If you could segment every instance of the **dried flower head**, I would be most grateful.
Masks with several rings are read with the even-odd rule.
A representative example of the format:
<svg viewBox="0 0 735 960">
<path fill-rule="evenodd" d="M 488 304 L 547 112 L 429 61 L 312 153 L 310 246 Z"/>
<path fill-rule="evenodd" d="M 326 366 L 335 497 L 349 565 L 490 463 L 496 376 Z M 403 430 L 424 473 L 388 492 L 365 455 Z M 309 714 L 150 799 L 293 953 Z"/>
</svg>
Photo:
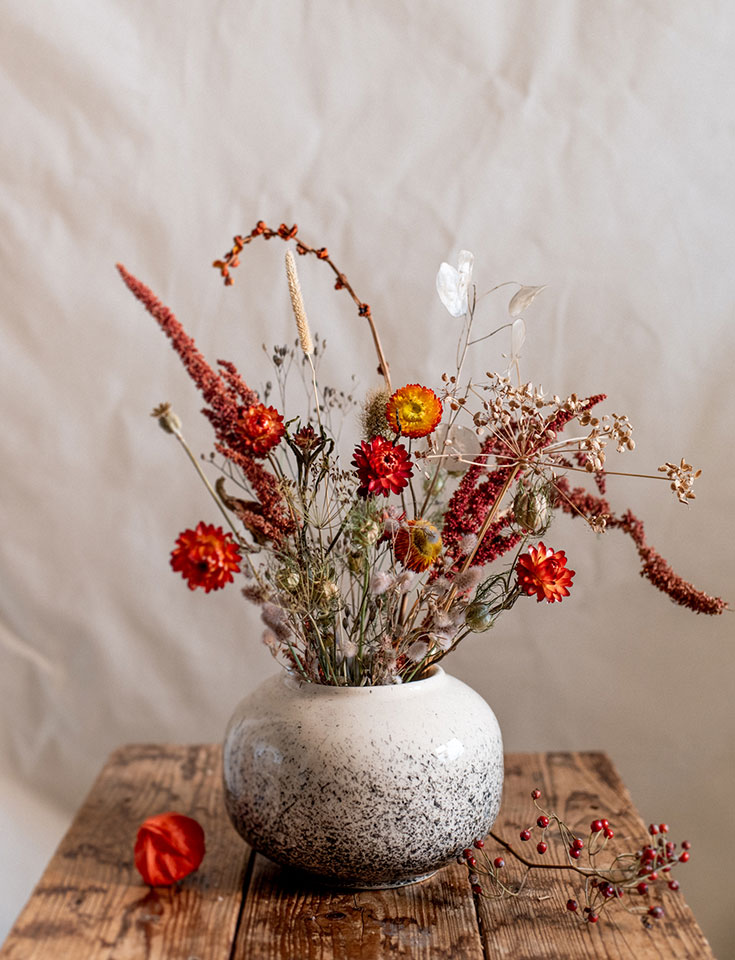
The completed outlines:
<svg viewBox="0 0 735 960">
<path fill-rule="evenodd" d="M 442 539 L 438 529 L 432 524 L 424 520 L 420 519 L 413 521 L 408 521 L 407 525 L 398 531 L 395 537 L 394 544 L 395 557 L 407 568 L 416 571 L 425 571 L 437 560 L 442 548 Z"/>
<path fill-rule="evenodd" d="M 386 414 L 386 408 L 390 395 L 386 388 L 378 388 L 368 392 L 366 399 L 361 412 L 361 424 L 364 437 L 369 441 L 379 436 L 385 439 L 392 439 L 394 434 Z"/>
<path fill-rule="evenodd" d="M 666 473 L 667 478 L 671 481 L 670 486 L 675 493 L 679 501 L 685 504 L 696 497 L 692 489 L 695 480 L 701 476 L 701 470 L 696 470 L 682 458 L 679 464 L 675 464 L 668 462 L 658 468 L 659 472 Z"/>
<path fill-rule="evenodd" d="M 442 404 L 434 392 L 429 388 L 416 384 L 409 384 L 392 394 L 386 405 L 386 414 L 388 422 L 395 433 L 411 438 L 418 438 L 426 436 L 435 430 L 442 417 Z"/>
<path fill-rule="evenodd" d="M 171 554 L 170 563 L 173 570 L 181 573 L 191 590 L 202 587 L 206 593 L 223 588 L 226 584 L 233 581 L 233 573 L 240 570 L 241 557 L 237 546 L 234 542 L 231 534 L 223 532 L 222 528 L 200 522 L 194 530 L 189 529 L 182 532 L 177 539 L 175 548 Z"/>
<path fill-rule="evenodd" d="M 531 546 L 528 552 L 519 557 L 516 566 L 519 586 L 529 596 L 536 596 L 537 602 L 545 599 L 550 603 L 561 600 L 568 595 L 575 572 L 566 568 L 567 560 L 564 551 L 554 551 L 539 542 L 538 547 Z"/>
<path fill-rule="evenodd" d="M 157 419 L 160 427 L 167 433 L 175 434 L 179 434 L 181 430 L 181 422 L 179 418 L 173 410 L 169 402 L 164 402 L 155 407 L 151 414 L 151 416 Z"/>
<path fill-rule="evenodd" d="M 356 469 L 360 483 L 357 493 L 361 497 L 398 493 L 407 486 L 414 469 L 407 450 L 403 445 L 389 442 L 378 436 L 367 442 L 363 441 L 360 446 L 355 449 L 352 463 Z"/>
<path fill-rule="evenodd" d="M 237 422 L 238 438 L 239 443 L 247 452 L 256 457 L 263 457 L 272 449 L 279 444 L 285 432 L 283 418 L 274 407 L 259 403 L 246 408 L 242 412 Z"/>
</svg>

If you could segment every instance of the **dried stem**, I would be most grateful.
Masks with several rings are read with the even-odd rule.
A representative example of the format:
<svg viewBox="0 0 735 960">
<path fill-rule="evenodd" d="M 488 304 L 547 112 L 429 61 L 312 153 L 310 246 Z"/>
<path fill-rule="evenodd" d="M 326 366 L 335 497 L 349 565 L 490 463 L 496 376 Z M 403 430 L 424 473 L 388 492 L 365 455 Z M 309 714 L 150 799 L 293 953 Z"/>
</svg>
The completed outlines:
<svg viewBox="0 0 735 960">
<path fill-rule="evenodd" d="M 269 239 L 277 236 L 285 241 L 295 240 L 297 253 L 303 255 L 312 254 L 329 265 L 336 277 L 335 289 L 345 289 L 349 294 L 357 306 L 359 315 L 367 319 L 371 332 L 379 363 L 379 370 L 385 381 L 388 390 L 393 393 L 388 364 L 384 354 L 380 338 L 368 304 L 360 300 L 344 273 L 339 270 L 330 257 L 326 247 L 315 248 L 297 238 L 298 228 L 296 224 L 290 227 L 282 223 L 277 230 L 273 230 L 262 221 L 259 221 L 248 235 L 237 235 L 233 241 L 233 247 L 222 258 L 213 262 L 213 266 L 219 269 L 226 285 L 232 285 L 233 281 L 230 271 L 239 265 L 239 255 L 245 246 L 258 237 Z"/>
</svg>

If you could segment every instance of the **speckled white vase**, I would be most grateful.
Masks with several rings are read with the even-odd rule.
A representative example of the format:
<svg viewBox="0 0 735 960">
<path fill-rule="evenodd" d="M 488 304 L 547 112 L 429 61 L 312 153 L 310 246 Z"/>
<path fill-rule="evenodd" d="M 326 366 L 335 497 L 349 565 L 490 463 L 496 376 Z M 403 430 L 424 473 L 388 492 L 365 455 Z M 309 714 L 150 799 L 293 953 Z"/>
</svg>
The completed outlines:
<svg viewBox="0 0 735 960">
<path fill-rule="evenodd" d="M 340 888 L 363 889 L 399 886 L 423 879 L 450 861 L 475 838 L 486 836 L 499 811 L 503 779 L 503 749 L 499 724 L 487 703 L 470 687 L 436 667 L 429 678 L 401 685 L 352 688 L 302 683 L 283 674 L 269 679 L 240 703 L 229 724 L 224 745 L 225 804 L 236 830 L 256 849 L 277 863 L 309 872 Z"/>
</svg>

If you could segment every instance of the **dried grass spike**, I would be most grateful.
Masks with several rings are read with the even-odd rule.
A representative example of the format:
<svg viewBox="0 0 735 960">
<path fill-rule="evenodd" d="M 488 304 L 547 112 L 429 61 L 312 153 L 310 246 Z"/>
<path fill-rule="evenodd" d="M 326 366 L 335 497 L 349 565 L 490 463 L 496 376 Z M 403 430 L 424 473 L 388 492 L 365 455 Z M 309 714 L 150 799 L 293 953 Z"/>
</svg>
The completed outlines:
<svg viewBox="0 0 735 960">
<path fill-rule="evenodd" d="M 285 257 L 287 277 L 290 296 L 301 347 L 305 355 L 309 356 L 313 355 L 314 347 L 309 326 L 294 258 L 292 252 L 288 250 Z"/>
</svg>

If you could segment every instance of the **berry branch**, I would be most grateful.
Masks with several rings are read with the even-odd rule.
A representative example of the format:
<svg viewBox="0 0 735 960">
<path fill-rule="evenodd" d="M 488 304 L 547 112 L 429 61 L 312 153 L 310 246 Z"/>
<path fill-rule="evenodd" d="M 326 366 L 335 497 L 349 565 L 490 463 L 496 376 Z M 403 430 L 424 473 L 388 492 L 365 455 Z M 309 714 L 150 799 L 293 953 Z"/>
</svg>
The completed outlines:
<svg viewBox="0 0 735 960">
<path fill-rule="evenodd" d="M 383 377 L 388 389 L 392 394 L 389 367 L 384 355 L 379 335 L 373 319 L 370 306 L 359 298 L 344 273 L 340 271 L 332 260 L 326 247 L 312 247 L 297 237 L 298 229 L 296 223 L 290 227 L 283 223 L 275 230 L 267 226 L 261 219 L 248 235 L 235 235 L 232 248 L 220 259 L 215 260 L 212 265 L 219 270 L 225 284 L 231 286 L 234 282 L 230 271 L 240 265 L 240 255 L 246 245 L 258 237 L 262 237 L 267 240 L 277 237 L 285 241 L 295 240 L 297 254 L 302 255 L 312 254 L 329 265 L 336 277 L 334 286 L 336 290 L 345 289 L 350 295 L 357 307 L 359 316 L 366 318 L 369 324 L 379 362 L 379 372 Z"/>
<path fill-rule="evenodd" d="M 634 852 L 619 853 L 607 865 L 598 865 L 594 859 L 604 851 L 615 834 L 606 818 L 591 821 L 589 835 L 585 841 L 579 837 L 553 812 L 545 810 L 538 804 L 542 792 L 535 788 L 530 795 L 539 814 L 534 825 L 542 831 L 536 845 L 537 854 L 544 856 L 549 848 L 549 830 L 556 830 L 567 849 L 567 862 L 535 862 L 517 851 L 512 844 L 492 831 L 488 836 L 526 868 L 519 882 L 514 885 L 504 878 L 505 859 L 501 856 L 489 857 L 482 839 L 475 840 L 472 847 L 464 849 L 458 861 L 467 865 L 469 881 L 474 894 L 494 899 L 520 895 L 532 870 L 548 870 L 580 874 L 584 879 L 584 905 L 580 914 L 578 900 L 571 898 L 566 902 L 566 909 L 587 923 L 597 923 L 603 910 L 629 893 L 646 896 L 659 880 L 666 881 L 669 890 L 678 891 L 679 882 L 670 877 L 672 868 L 689 860 L 691 843 L 684 841 L 679 852 L 674 841 L 666 839 L 669 829 L 666 823 L 649 825 L 650 839 Z M 651 904 L 649 899 L 643 907 L 625 907 L 629 912 L 642 913 L 643 925 L 650 926 L 649 918 L 658 919 L 664 917 L 664 908 L 658 904 Z M 520 841 L 526 843 L 532 840 L 533 826 L 520 831 Z M 487 892 L 480 882 L 482 875 L 489 883 L 491 889 Z M 585 855 L 588 864 L 582 867 L 576 863 Z"/>
</svg>

